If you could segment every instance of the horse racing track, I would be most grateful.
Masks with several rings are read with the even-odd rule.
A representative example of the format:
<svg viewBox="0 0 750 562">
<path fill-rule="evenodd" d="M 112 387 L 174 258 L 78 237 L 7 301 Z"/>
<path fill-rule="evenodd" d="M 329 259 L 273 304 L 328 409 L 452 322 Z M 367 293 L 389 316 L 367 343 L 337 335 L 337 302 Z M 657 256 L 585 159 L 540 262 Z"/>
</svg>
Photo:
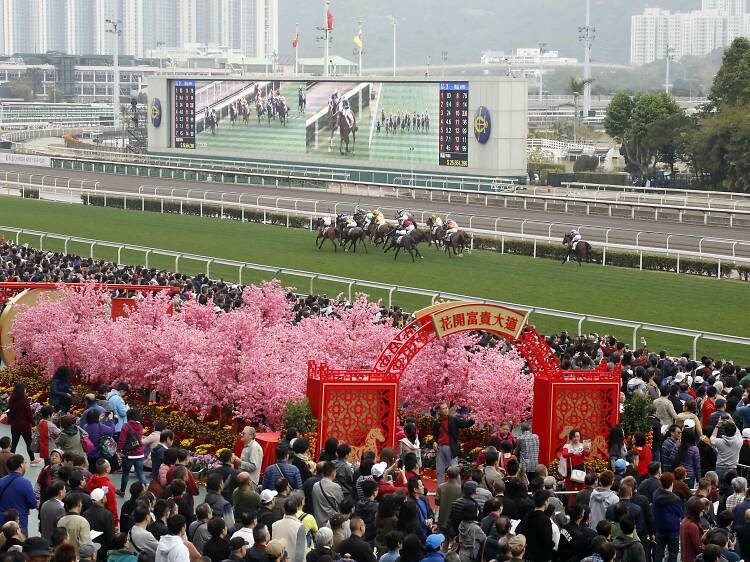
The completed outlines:
<svg viewBox="0 0 750 562">
<path fill-rule="evenodd" d="M 505 255 L 488 251 L 467 252 L 463 259 L 452 259 L 423 243 L 418 247 L 425 258 L 413 264 L 407 254 L 397 259 L 368 244 L 368 253 L 335 252 L 328 242 L 321 251 L 315 248 L 316 232 L 209 218 L 122 210 L 1 197 L 4 225 L 168 250 L 397 285 L 576 312 L 744 336 L 748 331 L 747 316 L 736 312 L 747 300 L 747 285 L 742 282 L 584 264 L 563 266 L 557 261 Z M 750 362 L 749 350 L 716 341 L 699 346 L 699 352 Z M 684 337 L 644 333 L 652 349 L 663 347 L 678 354 L 690 348 L 690 342 Z M 535 315 L 532 320 L 543 332 L 564 329 L 576 332 L 577 323 Z M 429 304 L 431 299 L 395 291 L 393 301 L 410 311 Z M 238 268 L 213 263 L 210 277 L 237 282 Z M 347 290 L 346 284 L 316 280 L 314 291 L 331 295 Z M 194 274 L 205 271 L 206 263 L 185 258 L 179 261 L 180 272 Z M 174 269 L 175 258 L 150 254 L 149 267 Z M 586 323 L 584 329 L 601 333 L 612 333 L 627 339 L 631 331 Z M 282 275 L 281 282 L 309 292 L 310 278 Z M 245 268 L 242 279 L 246 283 L 270 279 L 275 274 Z M 122 251 L 121 263 L 144 264 L 144 252 Z M 118 260 L 116 248 L 96 250 L 96 258 Z M 67 250 L 88 256 L 89 246 L 70 242 Z M 44 249 L 62 250 L 62 241 L 46 239 Z M 388 298 L 387 290 L 366 290 L 375 298 Z M 21 242 L 38 245 L 38 238 L 22 237 Z"/>
</svg>

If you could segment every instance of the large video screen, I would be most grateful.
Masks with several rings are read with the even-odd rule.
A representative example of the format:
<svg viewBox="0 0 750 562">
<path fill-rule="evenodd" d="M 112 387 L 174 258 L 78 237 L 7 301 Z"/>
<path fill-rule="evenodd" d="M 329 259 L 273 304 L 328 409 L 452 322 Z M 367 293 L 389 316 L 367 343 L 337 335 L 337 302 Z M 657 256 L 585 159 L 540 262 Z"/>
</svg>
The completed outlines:
<svg viewBox="0 0 750 562">
<path fill-rule="evenodd" d="M 171 85 L 174 113 L 173 148 L 223 155 L 243 155 L 266 154 L 295 157 L 306 155 L 317 160 L 372 162 L 382 163 L 468 167 L 469 101 L 469 82 L 399 83 L 366 82 L 222 80 L 172 80 Z"/>
</svg>

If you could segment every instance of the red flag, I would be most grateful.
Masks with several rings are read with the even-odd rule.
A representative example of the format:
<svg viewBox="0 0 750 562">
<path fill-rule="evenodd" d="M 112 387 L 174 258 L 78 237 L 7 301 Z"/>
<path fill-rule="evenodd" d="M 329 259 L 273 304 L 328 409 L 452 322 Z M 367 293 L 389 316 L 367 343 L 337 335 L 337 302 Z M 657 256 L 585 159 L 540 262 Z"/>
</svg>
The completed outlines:
<svg viewBox="0 0 750 562">
<path fill-rule="evenodd" d="M 327 11 L 327 25 L 328 31 L 331 31 L 333 27 L 333 15 L 329 8 Z"/>
<path fill-rule="evenodd" d="M 292 45 L 295 50 L 298 46 L 299 42 L 299 33 L 297 32 L 295 37 L 292 42 Z"/>
</svg>

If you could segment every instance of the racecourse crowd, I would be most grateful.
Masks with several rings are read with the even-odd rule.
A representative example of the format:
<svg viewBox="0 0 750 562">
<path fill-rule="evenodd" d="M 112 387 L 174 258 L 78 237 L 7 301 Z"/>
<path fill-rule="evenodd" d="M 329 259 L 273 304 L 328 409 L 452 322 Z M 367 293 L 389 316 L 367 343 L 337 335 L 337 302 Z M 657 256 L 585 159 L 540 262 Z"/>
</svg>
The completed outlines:
<svg viewBox="0 0 750 562">
<path fill-rule="evenodd" d="M 621 403 L 633 395 L 648 398 L 647 425 L 626 438 L 620 426 L 613 427 L 603 448 L 610 459 L 606 468 L 594 464 L 594 437 L 572 427 L 555 472 L 539 462 L 539 438 L 526 423 L 517 428 L 502 422 L 473 465 L 459 466 L 460 430 L 473 424 L 470 408 L 453 413 L 446 404 L 436 405 L 431 435 L 419 435 L 415 421 L 406 418 L 397 447 L 353 458 L 351 446 L 329 437 L 321 451 L 311 451 L 307 440 L 290 429 L 276 448 L 274 462 L 263 467 L 264 454 L 251 426 L 241 431 L 242 454 L 224 451 L 205 477 L 205 495 L 190 468 L 190 453 L 179 445 L 171 428 L 158 426 L 146 436 L 137 408 L 128 406 L 130 388 L 123 384 L 74 398 L 69 373 L 62 367 L 51 380 L 50 402 L 34 415 L 22 384 L 17 384 L 7 403 L 11 437 L 0 438 L 0 562 L 92 561 L 131 562 L 333 562 L 343 559 L 359 562 L 665 562 L 736 562 L 750 556 L 750 494 L 746 477 L 750 466 L 750 369 L 730 362 L 651 353 L 646 346 L 633 350 L 615 338 L 594 334 L 572 337 L 565 332 L 546 338 L 565 368 L 587 370 L 603 362 L 622 367 Z M 192 277 L 39 251 L 7 244 L 0 245 L 0 272 L 5 280 L 44 281 L 94 281 L 175 286 L 184 298 L 197 298 L 222 310 L 240 305 L 241 288 L 199 276 Z M 298 316 L 336 314 L 330 298 L 289 295 Z M 434 459 L 438 484 L 434 498 L 429 496 L 421 472 Z M 399 309 L 382 308 L 378 316 L 402 323 L 410 316 Z M 69 413 L 75 398 L 83 398 L 85 410 L 79 419 Z M 29 517 L 38 518 L 38 532 L 29 537 Z M 32 462 L 15 452 L 22 439 Z M 482 343 L 493 346 L 498 341 L 488 335 Z"/>
</svg>

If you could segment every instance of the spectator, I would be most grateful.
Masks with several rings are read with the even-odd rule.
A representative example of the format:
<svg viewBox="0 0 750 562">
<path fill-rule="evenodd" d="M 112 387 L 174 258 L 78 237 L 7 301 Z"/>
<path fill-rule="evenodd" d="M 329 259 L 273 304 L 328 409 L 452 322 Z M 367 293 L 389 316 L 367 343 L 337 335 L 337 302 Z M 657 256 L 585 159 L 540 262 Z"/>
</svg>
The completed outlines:
<svg viewBox="0 0 750 562">
<path fill-rule="evenodd" d="M 56 447 L 56 442 L 61 430 L 52 422 L 52 418 L 54 411 L 51 406 L 46 405 L 39 410 L 40 420 L 37 427 L 39 434 L 39 452 L 40 458 L 32 461 L 32 466 L 40 464 L 48 458 L 50 450 Z"/>
<path fill-rule="evenodd" d="M 21 455 L 13 455 L 5 463 L 10 474 L 0 479 L 0 525 L 5 522 L 5 512 L 10 509 L 15 509 L 18 514 L 21 531 L 24 536 L 28 536 L 28 523 L 29 511 L 37 508 L 37 500 L 31 482 L 24 476 L 26 472 L 26 462 Z"/>
<path fill-rule="evenodd" d="M 280 443 L 276 449 L 276 463 L 267 467 L 264 473 L 262 487 L 264 489 L 273 489 L 277 480 L 283 478 L 287 480 L 293 489 L 302 489 L 302 480 L 299 470 L 293 465 L 288 463 L 289 449 L 284 445 Z"/>
<path fill-rule="evenodd" d="M 688 500 L 686 508 L 687 512 L 681 523 L 679 532 L 680 538 L 680 544 L 681 558 L 683 562 L 695 562 L 695 558 L 703 551 L 703 545 L 701 539 L 702 531 L 700 525 L 701 516 L 706 509 L 705 503 L 707 500 L 695 497 Z"/>
<path fill-rule="evenodd" d="M 674 475 L 670 473 L 663 473 L 660 478 L 662 486 L 654 492 L 653 506 L 656 534 L 655 559 L 660 561 L 664 559 L 665 550 L 668 554 L 668 562 L 676 562 L 679 545 L 681 519 L 685 516 L 682 501 L 672 492 L 674 484 Z"/>
<path fill-rule="evenodd" d="M 592 472 L 588 472 L 584 480 L 584 487 L 576 493 L 575 499 L 575 503 L 589 509 L 591 495 L 596 487 L 598 476 Z"/>
<path fill-rule="evenodd" d="M 138 555 L 142 552 L 149 553 L 155 556 L 159 541 L 147 529 L 150 519 L 150 511 L 146 506 L 138 505 L 133 512 L 133 524 L 128 533 L 128 537 L 130 545 Z"/>
<path fill-rule="evenodd" d="M 237 486 L 234 490 L 232 496 L 232 502 L 234 513 L 235 522 L 239 520 L 242 513 L 248 512 L 255 512 L 260 506 L 260 496 L 252 487 L 252 481 L 249 473 L 244 471 L 238 473 L 236 478 Z"/>
<path fill-rule="evenodd" d="M 438 512 L 438 527 L 441 533 L 451 537 L 449 521 L 449 516 L 452 510 L 452 506 L 455 501 L 461 497 L 462 493 L 460 478 L 460 470 L 456 467 L 449 467 L 446 472 L 447 480 L 438 486 L 435 499 L 436 505 L 440 508 Z"/>
<path fill-rule="evenodd" d="M 553 535 L 552 522 L 545 512 L 549 504 L 549 492 L 542 490 L 535 492 L 533 497 L 534 505 L 534 509 L 525 516 L 521 521 L 516 530 L 516 534 L 527 536 L 534 536 L 535 540 L 531 543 L 528 543 L 525 558 L 530 562 L 547 562 L 553 559 L 555 545 L 553 539 Z"/>
<path fill-rule="evenodd" d="M 111 390 L 107 396 L 107 400 L 112 410 L 115 420 L 115 439 L 119 442 L 119 433 L 121 432 L 122 428 L 127 422 L 127 412 L 129 408 L 125 400 L 130 387 L 125 383 L 119 383 L 116 387 Z"/>
<path fill-rule="evenodd" d="M 437 475 L 438 485 L 443 483 L 447 467 L 452 466 L 456 464 L 460 447 L 458 431 L 462 428 L 470 427 L 475 423 L 474 420 L 465 420 L 449 414 L 449 408 L 446 402 L 441 402 L 437 407 L 437 414 L 433 428 L 434 448 L 437 453 Z"/>
<path fill-rule="evenodd" d="M 104 410 L 96 406 L 87 410 L 85 422 L 81 425 L 88 435 L 94 447 L 86 454 L 89 462 L 90 470 L 95 471 L 96 461 L 100 458 L 105 458 L 109 460 L 115 455 L 117 446 L 113 438 L 115 425 L 113 420 L 109 418 L 102 419 L 101 415 L 97 409 Z"/>
<path fill-rule="evenodd" d="M 92 542 L 92 535 L 89 522 L 81 516 L 81 512 L 83 505 L 81 498 L 78 494 L 68 494 L 64 500 L 64 505 L 66 513 L 58 522 L 58 526 L 66 529 L 68 536 L 68 542 L 77 548 L 82 544 Z"/>
<path fill-rule="evenodd" d="M 336 466 L 331 462 L 327 462 L 323 470 L 323 477 L 313 488 L 312 492 L 314 516 L 319 527 L 324 526 L 332 514 L 337 513 L 340 505 L 344 498 L 343 492 L 339 484 L 335 482 L 336 478 Z"/>
<path fill-rule="evenodd" d="M 661 475 L 661 467 L 659 462 L 651 462 L 648 466 L 648 477 L 641 482 L 638 487 L 638 493 L 646 497 L 649 502 L 653 502 L 653 495 L 655 491 L 661 487 L 660 477 Z"/>
<path fill-rule="evenodd" d="M 598 487 L 592 492 L 590 501 L 591 517 L 591 527 L 595 528 L 598 523 L 606 518 L 606 513 L 608 508 L 618 502 L 619 498 L 615 492 L 611 490 L 614 478 L 614 474 L 610 471 L 606 470 L 599 475 L 598 483 Z"/>
<path fill-rule="evenodd" d="M 641 542 L 634 539 L 635 527 L 633 519 L 628 514 L 620 519 L 620 527 L 623 535 L 614 539 L 613 544 L 617 553 L 617 558 L 618 562 L 647 562 L 645 550 Z"/>
<path fill-rule="evenodd" d="M 275 540 L 279 540 L 283 543 L 288 554 L 290 562 L 304 562 L 306 551 L 306 531 L 304 527 L 297 517 L 297 512 L 301 506 L 298 497 L 294 496 L 289 496 L 284 503 L 284 518 L 273 523 L 272 530 L 272 535 Z"/>
<path fill-rule="evenodd" d="M 213 468 L 209 471 L 209 475 L 213 473 L 217 473 L 221 475 L 224 482 L 222 494 L 227 501 L 232 502 L 232 494 L 237 484 L 236 482 L 237 472 L 233 465 L 231 464 L 232 458 L 237 458 L 232 452 L 227 449 L 223 449 L 219 454 L 219 461 L 221 464 L 217 467 Z"/>
<path fill-rule="evenodd" d="M 41 464 L 42 460 L 36 461 L 35 454 L 31 449 L 32 439 L 32 429 L 34 425 L 34 420 L 26 392 L 24 383 L 17 383 L 14 388 L 8 401 L 8 416 L 10 424 L 11 434 L 11 451 L 14 455 L 19 441 L 22 437 L 26 445 L 29 458 L 33 465 Z"/>
<path fill-rule="evenodd" d="M 669 395 L 670 391 L 668 386 L 662 386 L 660 393 L 660 397 L 653 401 L 653 405 L 655 409 L 655 414 L 662 426 L 670 426 L 676 423 L 677 413 L 672 403 L 669 399 Z"/>
<path fill-rule="evenodd" d="M 65 482 L 58 480 L 49 485 L 48 492 L 49 499 L 41 505 L 39 513 L 39 531 L 42 538 L 50 542 L 52 533 L 57 526 L 59 519 L 65 515 L 65 510 L 63 501 L 66 493 Z"/>
<path fill-rule="evenodd" d="M 398 562 L 400 555 L 400 551 L 403 545 L 403 534 L 398 531 L 393 531 L 385 537 L 385 541 L 387 552 L 381 555 L 378 562 Z"/>
<path fill-rule="evenodd" d="M 581 490 L 584 484 L 586 471 L 585 461 L 589 454 L 590 445 L 588 441 L 582 441 L 581 432 L 577 429 L 572 429 L 568 435 L 568 442 L 563 446 L 562 453 L 562 457 L 565 461 L 565 481 L 567 490 Z"/>
<path fill-rule="evenodd" d="M 71 392 L 70 371 L 67 367 L 58 367 L 53 376 L 51 382 L 50 403 L 54 410 L 63 414 L 67 414 L 70 408 L 73 396 Z"/>
<path fill-rule="evenodd" d="M 163 464 L 166 451 L 173 445 L 175 437 L 174 433 L 170 430 L 162 430 L 159 435 L 159 443 L 154 446 L 150 454 L 152 469 L 151 467 L 152 479 L 157 479 L 162 465 Z"/>
<path fill-rule="evenodd" d="M 539 436 L 531 432 L 531 424 L 528 422 L 522 422 L 520 426 L 521 434 L 518 438 L 517 442 L 518 452 L 518 459 L 521 465 L 523 471 L 529 473 L 533 472 L 538 463 L 539 449 Z"/>
<path fill-rule="evenodd" d="M 254 546 L 254 530 L 257 526 L 257 517 L 254 512 L 243 512 L 237 520 L 239 522 L 237 528 L 231 537 L 230 541 L 238 537 L 242 538 L 246 542 L 248 547 Z"/>
<path fill-rule="evenodd" d="M 309 443 L 307 439 L 301 437 L 294 440 L 292 447 L 293 457 L 292 455 L 291 463 L 299 470 L 301 478 L 303 482 L 303 488 L 306 481 L 312 477 L 315 464 L 310 458 L 309 453 Z"/>
<path fill-rule="evenodd" d="M 160 539 L 155 558 L 155 562 L 190 562 L 190 558 L 188 548 L 183 542 L 182 536 L 184 536 L 186 529 L 186 521 L 184 517 L 180 515 L 172 515 L 167 522 L 168 534 L 166 534 Z"/>
<path fill-rule="evenodd" d="M 209 474 L 206 484 L 206 492 L 205 501 L 211 508 L 214 517 L 223 518 L 227 527 L 234 528 L 234 518 L 232 504 L 224 498 L 223 493 L 224 481 L 221 474 L 216 472 Z"/>
<path fill-rule="evenodd" d="M 211 537 L 206 543 L 203 549 L 203 555 L 209 557 L 212 562 L 222 562 L 231 555 L 231 550 L 228 538 L 228 530 L 226 522 L 221 518 L 214 518 L 209 521 L 207 527 Z"/>
<path fill-rule="evenodd" d="M 144 473 L 143 463 L 145 454 L 143 442 L 143 426 L 141 421 L 139 412 L 137 410 L 128 408 L 126 415 L 127 421 L 119 427 L 118 450 L 123 454 L 122 467 L 122 476 L 119 490 L 117 492 L 117 496 L 124 497 L 131 468 L 134 468 L 136 476 L 141 483 L 147 485 Z"/>
<path fill-rule="evenodd" d="M 651 449 L 647 446 L 645 433 L 638 431 L 633 434 L 633 446 L 632 451 L 635 451 L 638 455 L 638 462 L 636 468 L 639 478 L 646 478 L 648 475 L 648 467 L 652 460 L 652 454 Z"/>
<path fill-rule="evenodd" d="M 351 447 L 345 443 L 340 443 L 337 449 L 337 459 L 332 461 L 336 467 L 336 481 L 340 486 L 345 499 L 349 499 L 354 501 L 355 497 L 354 492 L 353 468 L 347 459 L 351 452 Z"/>
<path fill-rule="evenodd" d="M 675 458 L 674 468 L 683 467 L 686 472 L 686 483 L 691 489 L 701 474 L 700 454 L 697 445 L 697 437 L 693 428 L 685 427 L 682 432 L 680 445 Z M 688 422 L 686 419 L 686 427 Z"/>
<path fill-rule="evenodd" d="M 124 533 L 118 533 L 112 537 L 111 548 L 107 555 L 107 562 L 137 562 L 138 559 L 131 549 L 131 545 L 129 544 L 128 535 Z"/>
<path fill-rule="evenodd" d="M 274 490 L 263 490 L 260 495 L 260 499 L 261 505 L 258 511 L 258 526 L 264 526 L 268 528 L 270 534 L 273 523 L 279 520 L 280 518 L 274 509 L 278 493 Z"/>
<path fill-rule="evenodd" d="M 115 527 L 119 527 L 119 516 L 117 506 L 117 502 L 114 485 L 111 481 L 108 476 L 111 471 L 111 467 L 109 463 L 106 459 L 100 459 L 96 462 L 95 473 L 85 486 L 90 495 L 94 489 L 99 488 L 106 491 L 107 500 L 105 504 L 108 510 L 112 513 Z"/>
<path fill-rule="evenodd" d="M 717 453 L 716 470 L 720 480 L 724 479 L 725 475 L 731 470 L 736 469 L 738 463 L 743 441 L 741 435 L 731 417 L 718 420 L 711 434 L 710 441 Z M 723 436 L 719 436 L 723 429 Z"/>
<path fill-rule="evenodd" d="M 212 511 L 210 506 L 206 503 L 202 503 L 195 508 L 196 520 L 191 523 L 187 530 L 187 538 L 193 543 L 197 550 L 202 552 L 206 542 L 211 538 L 207 526 L 212 517 Z"/>
<path fill-rule="evenodd" d="M 469 479 L 462 487 L 462 496 L 456 500 L 452 504 L 448 522 L 450 531 L 450 536 L 454 538 L 458 536 L 459 528 L 464 516 L 469 510 L 466 506 L 468 505 L 475 514 L 477 521 L 481 510 L 476 498 L 477 485 L 475 481 Z"/>
<path fill-rule="evenodd" d="M 362 492 L 363 498 L 356 503 L 355 516 L 359 517 L 364 521 L 366 529 L 366 533 L 363 538 L 372 545 L 376 535 L 376 516 L 378 509 L 378 503 L 375 499 L 378 493 L 378 485 L 372 480 L 362 481 Z"/>
<path fill-rule="evenodd" d="M 306 557 L 306 562 L 319 562 L 322 557 L 330 557 L 333 561 L 338 558 L 337 554 L 332 550 L 333 540 L 333 531 L 327 527 L 321 527 L 315 537 L 315 548 L 308 553 Z"/>
<path fill-rule="evenodd" d="M 15 549 L 22 548 L 25 538 L 18 523 L 14 521 L 9 521 L 2 525 L 1 531 L 4 542 L 0 549 L 0 554 L 11 551 L 11 549 Z"/>
<path fill-rule="evenodd" d="M 518 534 L 509 540 L 508 544 L 511 557 L 509 562 L 525 562 L 526 558 L 526 537 L 522 534 Z"/>
<path fill-rule="evenodd" d="M 350 557 L 358 562 L 377 562 L 372 548 L 363 538 L 366 532 L 364 521 L 358 517 L 353 517 L 350 522 L 351 536 L 339 545 L 339 551 L 343 556 L 350 555 Z"/>
<path fill-rule="evenodd" d="M 683 430 L 678 426 L 673 424 L 669 426 L 668 432 L 669 434 L 662 444 L 661 456 L 662 472 L 671 472 L 675 467 L 677 458 L 679 451 L 682 432 Z"/>
<path fill-rule="evenodd" d="M 91 492 L 92 505 L 85 511 L 81 514 L 89 523 L 91 530 L 100 533 L 98 537 L 93 541 L 102 545 L 104 553 L 114 548 L 112 542 L 115 532 L 115 526 L 112 514 L 105 506 L 107 498 L 106 493 L 100 487 Z"/>
<path fill-rule="evenodd" d="M 417 434 L 417 429 L 416 425 L 413 421 L 409 421 L 404 426 L 404 430 L 405 436 L 399 440 L 399 459 L 404 461 L 405 456 L 409 453 L 413 453 L 416 457 L 416 466 L 420 469 L 422 465 L 421 452 L 421 444 Z"/>
</svg>

